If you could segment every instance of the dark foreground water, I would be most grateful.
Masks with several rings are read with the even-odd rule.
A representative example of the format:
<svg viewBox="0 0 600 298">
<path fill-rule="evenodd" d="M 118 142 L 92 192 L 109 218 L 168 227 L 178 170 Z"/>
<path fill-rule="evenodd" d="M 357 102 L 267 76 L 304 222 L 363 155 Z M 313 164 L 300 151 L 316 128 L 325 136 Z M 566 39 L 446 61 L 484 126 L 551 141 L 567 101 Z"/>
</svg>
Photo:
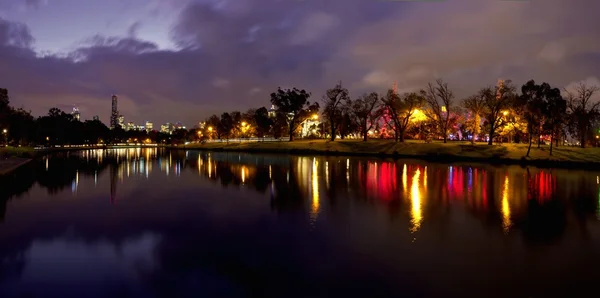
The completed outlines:
<svg viewBox="0 0 600 298">
<path fill-rule="evenodd" d="M 433 164 L 416 161 L 393 161 L 330 157 L 297 157 L 224 153 L 170 152 L 147 148 L 91 151 L 57 155 L 33 163 L 0 181 L 0 297 L 397 297 L 597 297 L 597 284 L 600 277 L 599 173 L 531 168 Z"/>
</svg>

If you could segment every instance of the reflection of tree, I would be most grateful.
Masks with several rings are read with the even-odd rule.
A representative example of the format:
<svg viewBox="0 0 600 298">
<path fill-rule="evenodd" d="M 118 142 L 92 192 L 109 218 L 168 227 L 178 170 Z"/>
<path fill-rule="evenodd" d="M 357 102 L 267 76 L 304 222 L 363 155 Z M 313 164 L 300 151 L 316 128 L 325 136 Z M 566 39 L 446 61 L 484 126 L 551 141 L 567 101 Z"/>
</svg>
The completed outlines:
<svg viewBox="0 0 600 298">
<path fill-rule="evenodd" d="M 0 176 L 0 223 L 3 222 L 6 211 L 6 204 L 9 199 L 15 197 L 19 197 L 25 193 L 33 186 L 35 179 L 34 173 L 31 169 L 35 166 L 31 163 L 18 169 L 11 174 L 6 176 Z"/>
</svg>

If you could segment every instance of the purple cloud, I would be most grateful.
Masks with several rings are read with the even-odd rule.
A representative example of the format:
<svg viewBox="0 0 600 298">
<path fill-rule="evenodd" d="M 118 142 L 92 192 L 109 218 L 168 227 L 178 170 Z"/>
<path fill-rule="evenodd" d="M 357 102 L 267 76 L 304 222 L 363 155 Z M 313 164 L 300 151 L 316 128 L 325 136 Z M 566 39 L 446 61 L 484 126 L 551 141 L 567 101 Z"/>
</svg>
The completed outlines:
<svg viewBox="0 0 600 298">
<path fill-rule="evenodd" d="M 24 24 L 0 19 L 0 85 L 9 89 L 13 102 L 40 114 L 57 105 L 79 105 L 84 119 L 98 114 L 106 122 L 110 111 L 110 94 L 120 95 L 120 108 L 127 121 L 141 122 L 148 119 L 156 123 L 182 121 L 190 126 L 214 113 L 269 105 L 269 94 L 279 86 L 305 88 L 313 93 L 315 101 L 327 89 L 342 79 L 354 96 L 367 91 L 383 92 L 396 80 L 403 91 L 418 88 L 437 77 L 445 78 L 458 96 L 466 96 L 482 86 L 496 83 L 497 78 L 510 78 L 519 83 L 531 78 L 564 87 L 578 80 L 597 81 L 600 62 L 599 34 L 596 29 L 600 22 L 594 15 L 600 6 L 593 1 L 573 2 L 553 0 L 543 2 L 475 1 L 468 0 L 425 3 L 412 3 L 359 0 L 303 1 L 249 0 L 231 1 L 155 1 L 149 8 L 175 4 L 181 13 L 172 25 L 171 37 L 178 50 L 164 50 L 154 42 L 140 39 L 139 30 L 153 24 L 132 18 L 121 32 L 126 36 L 105 35 L 101 32 L 77 44 L 73 50 L 64 55 L 41 55 L 34 50 L 35 38 Z"/>
</svg>

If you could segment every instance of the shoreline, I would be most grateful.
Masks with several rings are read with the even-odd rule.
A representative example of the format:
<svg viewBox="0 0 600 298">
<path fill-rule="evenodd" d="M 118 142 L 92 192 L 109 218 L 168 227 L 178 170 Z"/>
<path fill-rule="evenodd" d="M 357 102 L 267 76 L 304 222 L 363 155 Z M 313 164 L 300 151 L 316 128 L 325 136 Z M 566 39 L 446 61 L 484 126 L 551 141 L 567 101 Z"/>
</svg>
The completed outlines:
<svg viewBox="0 0 600 298">
<path fill-rule="evenodd" d="M 542 145 L 540 149 L 532 145 L 530 158 L 523 157 L 528 147 L 524 144 L 503 144 L 490 146 L 482 143 L 472 145 L 467 142 L 454 142 L 444 143 L 438 142 L 428 143 L 409 141 L 403 143 L 386 140 L 376 139 L 365 142 L 357 140 L 337 140 L 333 142 L 327 140 L 319 139 L 317 140 L 304 140 L 269 142 L 218 142 L 172 146 L 105 146 L 48 148 L 39 150 L 27 147 L 20 148 L 9 159 L 21 159 L 17 166 L 14 162 L 4 165 L 7 161 L 0 161 L 0 175 L 6 175 L 32 160 L 43 155 L 64 151 L 68 151 L 119 148 L 162 148 L 170 150 L 184 150 L 222 152 L 257 153 L 312 156 L 345 156 L 387 159 L 410 159 L 441 163 L 472 163 L 496 165 L 507 165 L 530 166 L 542 168 L 600 170 L 600 148 L 584 148 L 560 146 L 554 149 L 554 155 L 550 156 L 548 151 L 550 147 Z"/>
<path fill-rule="evenodd" d="M 315 143 L 329 143 L 329 141 L 309 141 L 279 142 L 278 146 L 272 146 L 266 142 L 262 143 L 224 143 L 196 144 L 184 146 L 171 146 L 166 148 L 173 150 L 185 150 L 219 152 L 259 153 L 297 155 L 330 156 L 341 156 L 364 157 L 392 159 L 412 159 L 440 163 L 475 163 L 497 165 L 507 165 L 530 166 L 542 168 L 600 170 L 600 157 L 598 161 L 586 160 L 561 160 L 554 156 L 542 157 L 538 156 L 527 158 L 523 156 L 503 156 L 499 154 L 492 154 L 488 156 L 472 156 L 449 153 L 444 150 L 431 151 L 427 150 L 418 150 L 432 145 L 421 143 L 391 143 L 393 144 L 404 145 L 408 144 L 412 147 L 416 147 L 416 151 L 406 153 L 398 150 L 392 151 L 357 151 L 335 150 L 320 148 L 308 148 Z M 457 145 L 487 148 L 505 148 L 513 145 L 485 145 L 481 144 L 473 145 L 463 143 L 449 144 L 436 143 L 440 148 Z M 293 148 L 300 142 L 305 142 L 307 148 Z M 579 148 L 567 147 L 558 147 L 573 150 L 579 150 Z M 600 148 L 585 148 L 594 150 L 600 152 Z M 334 141 L 339 144 L 345 141 Z M 535 152 L 532 145 L 531 153 Z"/>
<path fill-rule="evenodd" d="M 5 176 L 13 172 L 19 168 L 27 164 L 33 160 L 34 159 L 28 158 L 15 157 L 11 157 L 4 160 L 0 160 L 0 176 Z"/>
</svg>

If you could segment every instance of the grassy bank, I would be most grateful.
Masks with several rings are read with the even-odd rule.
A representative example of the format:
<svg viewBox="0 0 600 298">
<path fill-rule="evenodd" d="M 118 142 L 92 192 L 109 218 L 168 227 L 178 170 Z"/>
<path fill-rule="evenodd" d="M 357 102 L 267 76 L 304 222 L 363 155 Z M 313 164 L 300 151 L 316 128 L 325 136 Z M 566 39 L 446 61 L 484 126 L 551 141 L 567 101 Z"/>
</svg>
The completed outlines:
<svg viewBox="0 0 600 298">
<path fill-rule="evenodd" d="M 37 154 L 36 153 L 33 147 L 14 147 L 11 146 L 7 147 L 0 147 L 0 157 L 20 157 L 29 158 L 33 157 Z"/>
<path fill-rule="evenodd" d="M 299 140 L 292 142 L 285 142 L 221 143 L 191 144 L 184 147 L 186 149 L 193 149 L 217 151 L 233 151 L 299 154 L 330 155 L 369 156 L 400 158 L 418 158 L 427 160 L 444 162 L 465 161 L 513 164 L 525 164 L 543 167 L 560 167 L 589 168 L 600 169 L 600 148 L 583 148 L 561 146 L 553 149 L 553 155 L 549 156 L 549 146 L 543 146 L 539 148 L 532 146 L 530 157 L 526 158 L 527 144 L 506 144 L 490 146 L 482 143 L 472 145 L 467 142 L 451 142 L 446 144 L 439 142 L 427 143 L 410 141 L 403 143 L 398 143 L 388 140 L 370 140 L 366 142 L 355 140 L 338 140 L 334 142 L 323 140 Z"/>
</svg>

